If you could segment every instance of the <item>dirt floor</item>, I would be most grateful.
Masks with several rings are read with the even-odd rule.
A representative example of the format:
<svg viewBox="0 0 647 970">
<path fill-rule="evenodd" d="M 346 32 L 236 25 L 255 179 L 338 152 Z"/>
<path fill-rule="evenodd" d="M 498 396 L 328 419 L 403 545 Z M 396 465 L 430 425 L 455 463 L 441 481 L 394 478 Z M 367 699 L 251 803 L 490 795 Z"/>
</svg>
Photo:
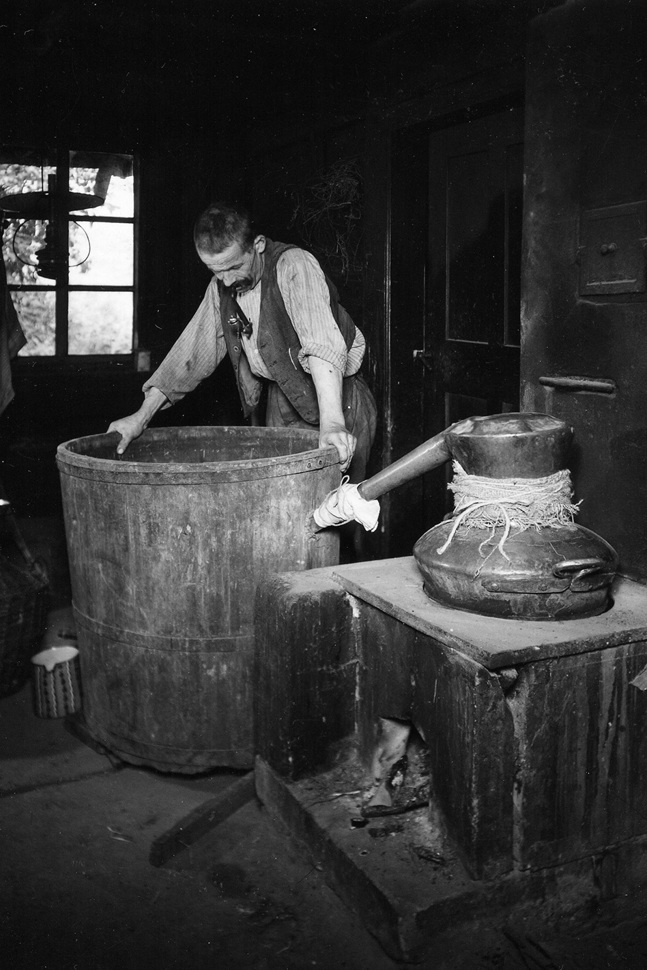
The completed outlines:
<svg viewBox="0 0 647 970">
<path fill-rule="evenodd" d="M 223 970 L 392 970 L 404 966 L 390 959 L 360 921 L 327 885 L 325 876 L 291 840 L 281 823 L 252 799 L 208 833 L 161 866 L 151 865 L 151 847 L 179 822 L 241 781 L 241 774 L 222 770 L 203 776 L 173 776 L 118 763 L 78 739 L 63 720 L 35 716 L 30 683 L 17 693 L 0 699 L 0 967 L 15 970 Z M 433 939 L 419 970 L 644 970 L 647 966 L 647 895 L 624 900 L 610 912 L 591 911 L 587 922 L 538 927 L 528 924 L 471 925 Z M 56 588 L 66 594 L 64 570 Z"/>
<path fill-rule="evenodd" d="M 0 833 L 4 877 L 0 884 L 0 933 L 2 940 L 2 965 L 17 970 L 126 970 L 131 967 L 198 968 L 360 968 L 386 969 L 394 966 L 326 886 L 321 874 L 292 851 L 287 839 L 253 800 L 213 832 L 160 868 L 149 864 L 151 842 L 200 805 L 237 780 L 238 776 L 224 771 L 196 779 L 166 776 L 145 769 L 115 766 L 71 736 L 61 721 L 38 719 L 32 714 L 30 689 L 0 701 Z"/>
<path fill-rule="evenodd" d="M 196 778 L 166 776 L 146 769 L 116 765 L 78 740 L 61 721 L 37 718 L 33 713 L 30 687 L 0 701 L 0 836 L 3 878 L 0 884 L 0 930 L 2 965 L 17 970 L 126 970 L 151 967 L 232 970 L 296 970 L 312 966 L 324 970 L 392 970 L 397 966 L 327 886 L 324 877 L 293 845 L 281 825 L 253 799 L 213 831 L 160 867 L 150 865 L 151 844 L 186 816 L 241 778 L 227 771 Z M 434 940 L 420 968 L 424 970 L 513 970 L 519 968 L 558 970 L 644 969 L 647 965 L 647 917 L 611 927 L 603 925 L 600 913 L 584 927 L 560 926 L 555 934 L 522 926 L 473 926 Z"/>
</svg>

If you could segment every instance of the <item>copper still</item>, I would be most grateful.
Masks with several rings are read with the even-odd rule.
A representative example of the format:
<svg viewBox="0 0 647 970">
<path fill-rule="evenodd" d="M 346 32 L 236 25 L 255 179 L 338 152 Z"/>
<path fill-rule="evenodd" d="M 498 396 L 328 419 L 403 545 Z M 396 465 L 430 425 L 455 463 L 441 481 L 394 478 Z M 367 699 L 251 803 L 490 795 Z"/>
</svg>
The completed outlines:
<svg viewBox="0 0 647 970">
<path fill-rule="evenodd" d="M 425 591 L 430 597 L 455 608 L 500 617 L 542 620 L 559 620 L 596 615 L 610 608 L 610 588 L 619 563 L 614 549 L 598 535 L 574 523 L 568 514 L 556 523 L 520 528 L 517 521 L 484 529 L 456 523 L 455 516 L 429 529 L 416 543 L 412 552 L 423 577 Z M 533 482 L 566 470 L 566 458 L 573 432 L 567 425 L 550 415 L 512 413 L 468 419 L 444 433 L 448 450 L 467 475 L 493 478 L 493 492 L 496 496 L 497 480 Z"/>
<path fill-rule="evenodd" d="M 414 545 L 413 555 L 422 575 L 425 592 L 432 598 L 453 608 L 500 617 L 535 620 L 560 620 L 597 615 L 611 607 L 611 586 L 618 567 L 617 553 L 602 537 L 574 523 L 577 506 L 573 504 L 567 456 L 574 429 L 549 414 L 515 412 L 469 418 L 454 424 L 358 486 L 342 485 L 316 512 L 332 508 L 340 523 L 354 518 L 368 528 L 376 528 L 380 495 L 452 459 L 460 482 L 447 487 L 464 493 L 452 516 L 427 531 Z M 350 497 L 343 489 L 354 489 L 362 512 L 343 512 L 344 501 Z M 469 495 L 472 488 L 479 488 L 476 496 Z"/>
</svg>

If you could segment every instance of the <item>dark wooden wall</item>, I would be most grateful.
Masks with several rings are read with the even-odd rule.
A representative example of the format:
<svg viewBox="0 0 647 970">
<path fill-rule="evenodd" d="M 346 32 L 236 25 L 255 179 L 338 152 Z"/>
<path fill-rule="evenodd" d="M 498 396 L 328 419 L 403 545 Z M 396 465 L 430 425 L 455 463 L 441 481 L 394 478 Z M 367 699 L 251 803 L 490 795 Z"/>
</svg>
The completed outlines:
<svg viewBox="0 0 647 970">
<path fill-rule="evenodd" d="M 196 213 L 212 193 L 246 195 L 256 203 L 267 233 L 289 241 L 304 242 L 294 203 L 312 182 L 340 163 L 354 162 L 361 174 L 363 210 L 351 241 L 355 258 L 350 269 L 318 252 L 370 344 L 365 370 L 379 400 L 380 422 L 371 466 L 376 469 L 418 444 L 423 434 L 420 385 L 410 379 L 411 348 L 418 345 L 420 289 L 408 289 L 402 275 L 396 328 L 392 333 L 390 229 L 394 216 L 401 226 L 408 222 L 398 195 L 410 189 L 415 217 L 425 219 L 416 202 L 425 171 L 422 154 L 418 182 L 410 182 L 409 131 L 433 118 L 493 95 L 519 81 L 527 9 L 509 14 L 508 4 L 466 4 L 459 16 L 453 5 L 414 5 L 407 17 L 392 20 L 388 36 L 363 49 L 340 35 L 338 55 L 327 64 L 308 62 L 310 49 L 264 74 L 264 83 L 241 88 L 241 40 L 223 57 L 222 46 L 213 62 L 200 56 L 191 17 L 171 24 L 172 4 L 152 4 L 150 21 L 126 4 L 103 5 L 99 31 L 80 18 L 57 24 L 40 19 L 34 41 L 32 14 L 45 6 L 31 2 L 14 15 L 17 37 L 23 24 L 25 41 L 2 52 L 6 144 L 45 146 L 61 143 L 90 150 L 109 149 L 139 154 L 141 179 L 139 345 L 150 350 L 154 367 L 185 324 L 200 298 L 207 277 L 194 256 L 190 229 Z M 58 485 L 53 456 L 57 442 L 105 429 L 109 421 L 138 407 L 143 376 L 127 368 L 89 369 L 35 361 L 19 361 L 15 368 L 16 399 L 0 421 L 6 485 L 24 514 L 46 514 L 57 506 Z M 156 423 L 237 423 L 243 420 L 228 368 L 224 368 L 183 404 L 157 416 Z M 391 529 L 387 499 L 381 535 L 372 538 L 375 554 L 389 551 L 394 530 L 408 548 L 414 535 L 404 532 L 397 512 Z M 221 32 L 225 24 L 214 15 L 204 29 Z M 405 148 L 392 172 L 395 142 Z M 425 261 L 421 246 L 414 258 Z M 416 245 L 414 233 L 403 241 Z"/>
<path fill-rule="evenodd" d="M 524 409 L 551 412 L 574 426 L 574 443 L 570 464 L 574 474 L 576 498 L 582 501 L 579 522 L 604 536 L 619 552 L 623 573 L 647 583 L 647 478 L 645 471 L 647 395 L 647 291 L 645 283 L 645 252 L 647 205 L 647 68 L 644 56 L 644 39 L 647 34 L 647 6 L 643 3 L 570 3 L 538 18 L 532 26 L 528 53 L 524 289 L 522 372 Z M 582 378 L 567 390 L 549 379 L 566 377 Z M 595 381 L 612 381 L 613 394 L 597 391 Z"/>
<path fill-rule="evenodd" d="M 430 427 L 423 365 L 412 361 L 424 338 L 429 133 L 526 94 L 526 169 L 532 186 L 525 210 L 543 214 L 547 198 L 556 204 L 526 229 L 535 239 L 524 279 L 526 360 L 526 407 L 552 408 L 537 390 L 536 362 L 550 359 L 542 320 L 560 334 L 565 318 L 603 329 L 601 310 L 574 298 L 573 242 L 579 208 L 645 198 L 643 97 L 626 64 L 638 64 L 640 35 L 631 20 L 641 4 L 530 0 L 514 3 L 411 3 L 384 35 L 361 45 L 341 35 L 338 55 L 322 70 L 309 62 L 310 48 L 290 59 L 275 57 L 279 38 L 263 63 L 263 82 L 240 87 L 245 75 L 241 34 L 223 61 L 195 55 L 196 17 L 178 18 L 173 3 L 143 4 L 151 19 L 130 4 L 105 4 L 100 36 L 82 36 L 84 19 L 72 20 L 47 44 L 24 43 L 20 49 L 2 49 L 3 143 L 40 145 L 60 142 L 90 150 L 137 152 L 141 164 L 139 344 L 150 350 L 154 367 L 188 320 L 202 294 L 207 277 L 192 251 L 191 228 L 196 212 L 214 193 L 243 195 L 257 204 L 265 232 L 288 241 L 305 242 L 294 206 L 306 186 L 338 164 L 352 160 L 361 174 L 362 214 L 356 230 L 359 240 L 351 273 L 333 259 L 325 266 L 370 343 L 365 370 L 378 400 L 379 424 L 371 471 L 391 462 L 424 441 Z M 44 366 L 42 361 L 19 361 L 15 369 L 16 400 L 0 419 L 0 441 L 6 485 L 23 514 L 42 515 L 58 507 L 58 483 L 53 457 L 57 442 L 106 428 L 109 421 L 138 407 L 144 376 L 129 369 Z M 418 535 L 445 512 L 428 504 L 429 486 L 420 479 L 384 498 L 380 532 L 369 537 L 369 555 L 407 554 Z M 242 418 L 229 368 L 225 367 L 182 405 L 157 416 L 156 424 L 240 423 Z M 605 310 L 629 320 L 622 333 L 640 333 L 639 297 L 604 301 Z M 209 18 L 201 33 L 215 39 L 223 31 L 215 11 L 204 5 Z M 639 428 L 625 447 L 617 436 L 618 454 L 641 455 Z M 577 69 L 564 79 L 564 72 L 570 35 Z M 581 444 L 592 455 L 599 446 L 590 434 Z M 18 18 L 42 4 L 33 1 L 10 16 Z M 625 28 L 619 11 L 629 11 Z M 129 55 L 119 53 L 126 38 Z"/>
<path fill-rule="evenodd" d="M 397 38 L 400 59 L 385 69 L 385 46 L 376 46 L 370 72 L 377 79 L 367 121 L 366 248 L 365 303 L 372 326 L 375 378 L 383 418 L 379 455 L 384 464 L 394 461 L 446 426 L 433 421 L 430 414 L 429 375 L 422 360 L 413 354 L 425 348 L 430 284 L 430 225 L 429 184 L 436 177 L 430 163 L 429 142 L 431 133 L 480 116 L 523 96 L 526 28 L 534 6 L 523 4 L 513 7 L 467 5 L 443 24 L 429 20 L 414 22 Z M 382 500 L 381 533 L 375 543 L 380 555 L 406 555 L 421 533 L 443 517 L 445 504 L 429 502 L 430 491 L 442 492 L 446 471 L 439 469 L 398 489 Z"/>
<path fill-rule="evenodd" d="M 344 94 L 327 103 L 324 110 L 303 118 L 300 127 L 288 121 L 255 129 L 250 140 L 252 182 L 282 187 L 269 193 L 274 207 L 268 221 L 298 243 L 298 225 L 291 221 L 295 189 L 349 159 L 358 160 L 362 185 L 361 245 L 356 273 L 335 276 L 335 263 L 326 262 L 326 252 L 316 252 L 340 288 L 342 299 L 367 337 L 369 348 L 364 368 L 378 402 L 379 423 L 369 471 L 375 471 L 407 453 L 445 425 L 431 428 L 425 398 L 425 370 L 412 353 L 424 345 L 429 223 L 428 219 L 429 133 L 523 98 L 526 30 L 538 5 L 526 2 L 517 5 L 468 3 L 459 8 L 454 4 L 416 5 L 395 33 L 374 44 L 344 82 Z M 377 556 L 408 554 L 419 534 L 442 517 L 445 508 L 429 506 L 427 481 L 419 479 L 383 498 L 379 532 L 366 538 L 367 554 Z M 268 193 L 258 193 L 267 206 Z"/>
</svg>

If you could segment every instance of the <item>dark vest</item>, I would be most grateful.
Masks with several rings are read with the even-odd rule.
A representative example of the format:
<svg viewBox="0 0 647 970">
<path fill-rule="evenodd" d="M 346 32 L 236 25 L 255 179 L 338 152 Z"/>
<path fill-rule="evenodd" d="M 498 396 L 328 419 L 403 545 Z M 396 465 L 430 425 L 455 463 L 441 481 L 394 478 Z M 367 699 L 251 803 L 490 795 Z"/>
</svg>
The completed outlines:
<svg viewBox="0 0 647 970">
<path fill-rule="evenodd" d="M 314 425 L 319 424 L 319 412 L 315 386 L 311 376 L 304 370 L 299 360 L 301 345 L 286 309 L 278 284 L 276 266 L 279 258 L 286 250 L 297 247 L 267 240 L 264 255 L 264 267 L 261 279 L 261 297 L 257 339 L 259 352 L 267 369 L 295 409 L 305 421 Z M 242 347 L 238 324 L 237 305 L 225 287 L 219 284 L 222 327 L 229 355 L 234 367 L 244 413 L 247 417 L 259 402 L 262 386 L 262 381 L 252 373 Z M 352 319 L 339 303 L 337 289 L 326 276 L 332 313 L 349 350 L 354 341 L 356 329 Z"/>
</svg>

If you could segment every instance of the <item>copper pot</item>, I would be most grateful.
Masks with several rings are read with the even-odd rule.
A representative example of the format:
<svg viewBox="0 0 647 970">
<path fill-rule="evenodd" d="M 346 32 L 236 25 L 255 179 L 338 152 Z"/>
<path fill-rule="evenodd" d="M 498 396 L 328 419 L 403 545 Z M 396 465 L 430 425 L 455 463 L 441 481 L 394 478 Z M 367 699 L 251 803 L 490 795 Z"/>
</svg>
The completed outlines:
<svg viewBox="0 0 647 970">
<path fill-rule="evenodd" d="M 618 558 L 611 546 L 595 533 L 575 524 L 528 529 L 516 534 L 514 528 L 504 541 L 505 556 L 498 545 L 505 531 L 501 525 L 490 532 L 460 525 L 444 551 L 439 552 L 449 537 L 454 524 L 450 519 L 435 526 L 423 535 L 414 546 L 413 555 L 423 576 L 425 590 L 429 596 L 455 608 L 495 616 L 545 620 L 568 619 L 599 614 L 610 607 L 610 587 L 617 569 Z M 565 468 L 572 429 L 549 414 L 511 413 L 467 419 L 444 433 L 447 449 L 468 474 L 495 478 L 543 478 Z"/>
<path fill-rule="evenodd" d="M 449 535 L 453 523 L 443 522 L 429 530 L 415 543 L 413 554 L 424 579 L 424 589 L 430 597 L 458 609 L 501 617 L 542 620 L 562 620 L 595 615 L 606 611 L 610 605 L 610 587 L 617 569 L 617 554 L 606 541 L 588 529 L 575 525 L 571 527 L 544 527 L 539 531 L 532 529 L 509 537 L 504 544 L 507 561 L 497 548 L 503 530 L 498 528 L 490 539 L 482 530 L 460 528 L 443 554 L 437 553 Z"/>
</svg>

